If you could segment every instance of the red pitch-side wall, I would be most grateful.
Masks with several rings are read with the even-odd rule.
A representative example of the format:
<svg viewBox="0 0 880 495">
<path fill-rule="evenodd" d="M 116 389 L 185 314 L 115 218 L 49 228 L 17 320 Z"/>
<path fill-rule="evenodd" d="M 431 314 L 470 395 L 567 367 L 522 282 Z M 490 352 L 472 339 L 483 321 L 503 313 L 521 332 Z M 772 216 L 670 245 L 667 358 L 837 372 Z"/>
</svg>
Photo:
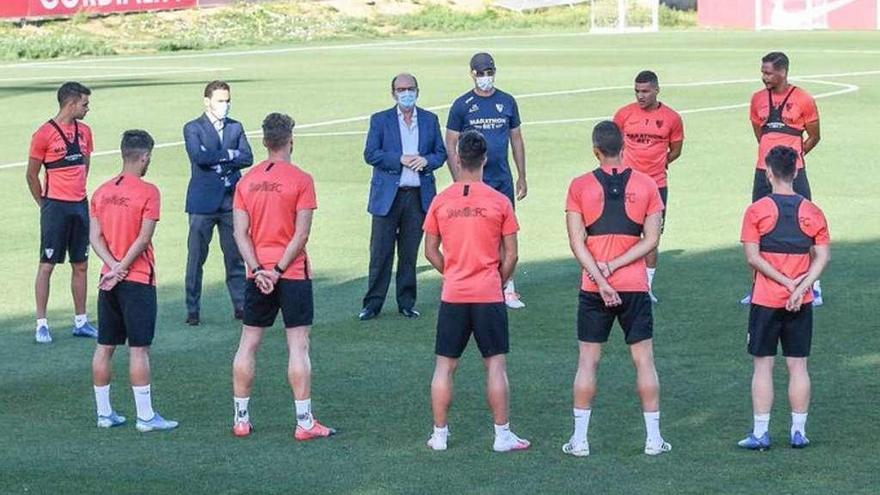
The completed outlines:
<svg viewBox="0 0 880 495">
<path fill-rule="evenodd" d="M 26 18 L 64 17 L 74 15 L 79 12 L 84 11 L 90 13 L 111 13 L 192 8 L 198 6 L 198 0 L 0 0 L 0 18 L 13 18 L 17 19 Z"/>
<path fill-rule="evenodd" d="M 698 21 L 700 26 L 709 27 L 754 29 L 755 23 L 755 0 L 698 0 Z M 838 9 L 831 11 L 828 15 L 828 26 L 830 30 L 872 30 L 880 28 L 878 24 L 877 0 L 856 0 Z M 768 18 L 772 7 L 772 1 L 764 0 L 764 18 Z"/>
</svg>

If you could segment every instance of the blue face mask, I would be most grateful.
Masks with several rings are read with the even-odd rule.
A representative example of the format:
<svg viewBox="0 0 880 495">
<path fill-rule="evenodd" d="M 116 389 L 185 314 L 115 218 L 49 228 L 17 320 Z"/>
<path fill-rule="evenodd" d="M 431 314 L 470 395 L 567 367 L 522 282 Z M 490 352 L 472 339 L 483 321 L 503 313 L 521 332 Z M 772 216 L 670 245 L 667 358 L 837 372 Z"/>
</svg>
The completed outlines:
<svg viewBox="0 0 880 495">
<path fill-rule="evenodd" d="M 414 107 L 417 99 L 417 91 L 404 91 L 397 94 L 397 101 L 400 106 L 404 108 L 410 108 Z"/>
</svg>

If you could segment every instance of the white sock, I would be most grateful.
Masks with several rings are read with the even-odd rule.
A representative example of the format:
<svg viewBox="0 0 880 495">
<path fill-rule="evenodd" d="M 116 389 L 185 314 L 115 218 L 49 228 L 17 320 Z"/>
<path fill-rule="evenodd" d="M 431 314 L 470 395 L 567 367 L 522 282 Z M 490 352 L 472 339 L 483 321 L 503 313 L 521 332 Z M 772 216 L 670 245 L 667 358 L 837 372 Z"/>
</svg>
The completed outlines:
<svg viewBox="0 0 880 495">
<path fill-rule="evenodd" d="M 448 436 L 448 425 L 442 427 L 434 426 L 433 429 L 433 435 L 438 438 L 445 440 Z"/>
<path fill-rule="evenodd" d="M 511 293 L 515 293 L 515 289 L 514 280 L 510 279 L 505 285 L 503 290 L 505 294 Z"/>
<path fill-rule="evenodd" d="M 494 424 L 494 430 L 496 438 L 506 438 L 511 433 L 510 430 L 509 422 L 502 425 Z"/>
<path fill-rule="evenodd" d="M 96 403 L 96 411 L 98 416 L 110 416 L 112 413 L 112 407 L 111 407 L 109 394 L 110 388 L 110 384 L 103 386 L 94 386 L 93 385 Z"/>
<path fill-rule="evenodd" d="M 45 318 L 41 318 L 36 320 L 36 328 L 44 327 L 48 328 L 48 320 Z"/>
<path fill-rule="evenodd" d="M 763 436 L 768 430 L 770 418 L 770 414 L 755 414 L 754 417 L 754 422 L 753 433 L 754 437 L 759 438 Z"/>
<path fill-rule="evenodd" d="M 304 400 L 295 400 L 295 404 L 297 425 L 305 429 L 311 429 L 314 425 L 311 409 L 311 399 L 306 399 Z"/>
<path fill-rule="evenodd" d="M 645 412 L 643 413 L 646 429 L 646 442 L 652 445 L 657 445 L 663 442 L 660 432 L 660 411 L 654 412 Z"/>
<path fill-rule="evenodd" d="M 794 435 L 795 432 L 800 432 L 805 436 L 805 425 L 807 418 L 808 413 L 799 413 L 791 412 L 792 423 L 791 430 L 791 435 Z"/>
<path fill-rule="evenodd" d="M 650 291 L 652 288 L 653 280 L 655 275 L 656 269 L 657 268 L 653 268 L 647 267 L 649 268 L 646 268 L 647 277 L 649 289 Z"/>
<path fill-rule="evenodd" d="M 812 289 L 818 292 L 821 292 L 821 287 L 820 280 L 816 280 L 813 284 Z"/>
<path fill-rule="evenodd" d="M 583 409 L 573 408 L 574 426 L 574 432 L 572 437 L 575 442 L 583 442 L 587 441 L 589 423 L 591 415 L 591 409 Z"/>
<path fill-rule="evenodd" d="M 249 413 L 248 409 L 249 401 L 249 397 L 242 398 L 238 397 L 234 397 L 234 422 L 249 422 Z"/>
<path fill-rule="evenodd" d="M 88 321 L 87 316 L 86 314 L 83 314 L 79 315 L 75 315 L 74 318 L 74 323 L 76 327 L 81 327 L 87 323 Z"/>
<path fill-rule="evenodd" d="M 144 386 L 132 386 L 132 388 L 136 404 L 137 417 L 143 421 L 149 421 L 156 415 L 152 407 L 151 396 L 151 386 L 148 384 Z"/>
</svg>

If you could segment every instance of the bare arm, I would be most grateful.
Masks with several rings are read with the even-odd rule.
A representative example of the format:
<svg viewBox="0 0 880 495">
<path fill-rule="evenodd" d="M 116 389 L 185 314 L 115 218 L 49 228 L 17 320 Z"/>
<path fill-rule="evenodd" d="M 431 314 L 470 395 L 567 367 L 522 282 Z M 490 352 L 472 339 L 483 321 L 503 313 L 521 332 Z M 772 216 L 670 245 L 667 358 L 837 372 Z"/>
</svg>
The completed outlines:
<svg viewBox="0 0 880 495">
<path fill-rule="evenodd" d="M 637 243 L 620 256 L 608 262 L 608 268 L 612 273 L 618 269 L 628 265 L 642 258 L 655 249 L 659 243 L 662 218 L 662 212 L 658 212 L 648 216 L 645 221 L 643 228 L 643 236 Z"/>
<path fill-rule="evenodd" d="M 438 272 L 442 274 L 444 271 L 444 258 L 440 248 L 441 240 L 440 236 L 425 232 L 425 257 Z"/>
<path fill-rule="evenodd" d="M 810 266 L 807 273 L 795 281 L 796 285 L 786 304 L 787 311 L 799 311 L 803 301 L 803 296 L 807 290 L 811 290 L 813 283 L 818 279 L 825 268 L 830 261 L 830 247 L 826 244 L 814 246 L 813 255 Z"/>
<path fill-rule="evenodd" d="M 762 132 L 762 127 L 763 125 L 758 123 L 752 122 L 753 130 L 755 136 L 758 143 L 760 143 Z"/>
<path fill-rule="evenodd" d="M 90 221 L 90 233 L 89 238 L 92 249 L 105 264 L 112 269 L 118 262 L 109 250 L 104 239 L 100 223 L 98 219 L 93 216 Z"/>
<path fill-rule="evenodd" d="M 745 242 L 743 245 L 747 262 L 751 267 L 765 276 L 785 287 L 792 293 L 795 287 L 795 282 L 781 273 L 760 255 L 759 243 Z"/>
<path fill-rule="evenodd" d="M 42 165 L 41 160 L 29 157 L 26 173 L 26 181 L 31 194 L 38 206 L 41 206 L 42 202 L 42 187 L 39 178 L 39 172 Z"/>
<path fill-rule="evenodd" d="M 138 235 L 134 242 L 129 248 L 124 257 L 119 262 L 119 268 L 124 271 L 127 271 L 133 262 L 146 250 L 150 243 L 158 221 L 152 219 L 144 218 L 141 223 L 141 227 Z"/>
<path fill-rule="evenodd" d="M 234 209 L 233 213 L 234 229 L 234 238 L 239 251 L 249 271 L 252 271 L 260 266 L 257 259 L 252 241 L 249 235 L 250 218 L 247 212 L 239 209 Z"/>
<path fill-rule="evenodd" d="M 676 160 L 681 156 L 683 145 L 683 141 L 678 141 L 669 143 L 669 150 L 667 154 L 667 166 Z"/>
<path fill-rule="evenodd" d="M 457 180 L 459 165 L 459 157 L 457 151 L 457 146 L 460 134 L 459 132 L 447 129 L 445 138 L 447 155 L 447 163 L 453 180 Z"/>
<path fill-rule="evenodd" d="M 808 136 L 803 143 L 803 151 L 804 155 L 808 154 L 819 142 L 821 138 L 820 133 L 820 126 L 819 119 L 813 122 L 807 123 L 805 127 Z"/>
<path fill-rule="evenodd" d="M 516 233 L 502 237 L 502 250 L 503 256 L 499 270 L 501 275 L 502 282 L 502 286 L 512 277 L 518 260 L 518 241 Z"/>
<path fill-rule="evenodd" d="M 295 232 L 277 265 L 282 272 L 286 270 L 289 266 L 299 255 L 303 250 L 309 238 L 314 211 L 310 209 L 297 210 L 295 221 Z"/>
<path fill-rule="evenodd" d="M 582 216 L 578 213 L 574 212 L 566 212 L 566 221 L 570 247 L 576 259 L 582 268 L 598 286 L 600 295 L 606 305 L 610 307 L 620 305 L 622 301 L 619 295 L 603 275 L 598 265 L 586 246 L 587 233 L 584 227 Z"/>
<path fill-rule="evenodd" d="M 526 169 L 525 146 L 520 126 L 510 131 L 510 137 L 512 152 L 518 175 L 516 186 L 517 199 L 521 200 L 525 198 L 527 194 Z"/>
</svg>

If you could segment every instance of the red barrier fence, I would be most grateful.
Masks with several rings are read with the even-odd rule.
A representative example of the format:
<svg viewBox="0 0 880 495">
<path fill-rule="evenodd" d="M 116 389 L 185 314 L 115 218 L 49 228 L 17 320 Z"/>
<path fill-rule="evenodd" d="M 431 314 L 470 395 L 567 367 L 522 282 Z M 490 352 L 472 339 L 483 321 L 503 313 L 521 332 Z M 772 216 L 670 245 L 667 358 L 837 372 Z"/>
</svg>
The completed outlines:
<svg viewBox="0 0 880 495">
<path fill-rule="evenodd" d="M 868 30 L 880 29 L 880 0 L 698 0 L 698 22 L 701 27 L 714 27 L 765 30 Z"/>
<path fill-rule="evenodd" d="M 92 14 L 102 14 L 159 10 L 168 10 L 192 8 L 198 6 L 199 0 L 0 0 L 0 18 L 17 19 L 63 17 L 69 17 L 81 12 Z"/>
</svg>

